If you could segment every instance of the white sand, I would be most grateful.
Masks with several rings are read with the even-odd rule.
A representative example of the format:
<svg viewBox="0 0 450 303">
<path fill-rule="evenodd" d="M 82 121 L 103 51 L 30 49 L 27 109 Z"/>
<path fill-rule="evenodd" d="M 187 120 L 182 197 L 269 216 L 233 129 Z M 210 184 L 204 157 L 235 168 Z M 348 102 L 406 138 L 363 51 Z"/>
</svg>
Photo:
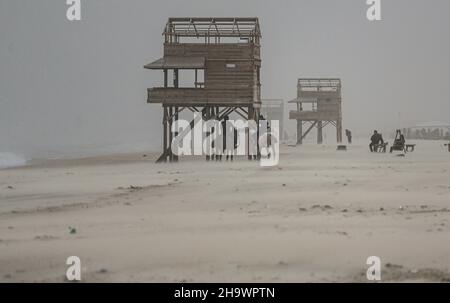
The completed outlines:
<svg viewBox="0 0 450 303">
<path fill-rule="evenodd" d="M 72 255 L 80 256 L 82 264 L 82 281 L 197 282 L 280 282 L 365 281 L 366 258 L 373 255 L 381 257 L 383 266 L 382 281 L 450 281 L 450 155 L 443 147 L 443 142 L 419 142 L 415 152 L 404 157 L 387 154 L 370 154 L 365 143 L 351 146 L 349 152 L 337 152 L 333 146 L 282 147 L 280 166 L 272 168 L 262 168 L 256 163 L 242 159 L 219 163 L 187 158 L 176 164 L 154 164 L 156 154 L 143 158 L 142 154 L 122 155 L 75 160 L 36 161 L 27 167 L 0 170 L 0 281 L 64 281 L 66 258 Z M 69 226 L 76 228 L 76 234 L 69 234 Z M 143 187 L 129 190 L 130 185 Z"/>
</svg>

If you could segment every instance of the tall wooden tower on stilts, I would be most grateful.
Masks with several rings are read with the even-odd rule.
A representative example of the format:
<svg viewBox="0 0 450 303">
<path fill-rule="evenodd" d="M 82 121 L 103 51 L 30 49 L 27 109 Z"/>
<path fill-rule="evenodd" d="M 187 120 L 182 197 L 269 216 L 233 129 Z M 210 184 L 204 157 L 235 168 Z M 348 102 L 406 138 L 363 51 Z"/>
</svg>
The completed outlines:
<svg viewBox="0 0 450 303">
<path fill-rule="evenodd" d="M 171 131 L 172 124 L 176 122 L 180 113 L 185 110 L 200 114 L 203 120 L 215 119 L 223 122 L 231 113 L 235 113 L 246 120 L 254 120 L 258 124 L 261 104 L 260 87 L 260 69 L 261 65 L 260 48 L 261 35 L 258 18 L 169 18 L 163 33 L 165 38 L 164 47 L 164 57 L 144 66 L 148 69 L 162 70 L 164 77 L 164 87 L 148 88 L 148 103 L 161 103 L 163 108 L 163 152 L 157 161 L 176 161 L 177 157 L 171 151 L 173 135 Z M 193 71 L 193 85 L 183 87 L 180 83 L 180 71 Z M 192 120 L 191 127 L 197 122 Z M 173 80 L 169 81 L 170 75 Z"/>
</svg>

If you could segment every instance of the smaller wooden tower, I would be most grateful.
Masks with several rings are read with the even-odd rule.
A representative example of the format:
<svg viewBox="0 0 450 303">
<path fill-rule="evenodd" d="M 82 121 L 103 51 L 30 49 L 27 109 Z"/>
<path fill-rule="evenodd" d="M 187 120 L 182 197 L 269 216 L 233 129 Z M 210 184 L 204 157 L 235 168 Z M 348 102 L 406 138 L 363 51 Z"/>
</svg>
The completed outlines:
<svg viewBox="0 0 450 303">
<path fill-rule="evenodd" d="M 320 144 L 323 142 L 323 128 L 330 124 L 336 127 L 337 140 L 338 144 L 342 142 L 342 113 L 341 106 L 342 102 L 341 91 L 341 79 L 298 79 L 297 94 L 297 98 L 288 102 L 297 104 L 296 110 L 289 111 L 289 118 L 297 121 L 297 144 L 302 144 L 303 140 L 315 126 L 317 129 L 317 143 Z M 302 130 L 306 126 L 307 128 L 305 132 Z"/>
</svg>

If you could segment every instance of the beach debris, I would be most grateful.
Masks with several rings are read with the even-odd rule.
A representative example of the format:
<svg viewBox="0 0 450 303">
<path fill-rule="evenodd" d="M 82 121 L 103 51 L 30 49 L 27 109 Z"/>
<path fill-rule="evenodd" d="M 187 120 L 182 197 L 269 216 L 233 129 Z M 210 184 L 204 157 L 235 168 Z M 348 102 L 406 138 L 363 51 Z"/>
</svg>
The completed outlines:
<svg viewBox="0 0 450 303">
<path fill-rule="evenodd" d="M 108 271 L 106 268 L 102 268 L 98 270 L 97 269 L 97 273 L 101 274 L 105 274 L 109 272 Z"/>
<path fill-rule="evenodd" d="M 404 267 L 401 265 L 399 265 L 391 263 L 387 262 L 389 263 L 386 263 L 385 267 L 387 268 L 396 269 L 400 269 Z"/>
<path fill-rule="evenodd" d="M 381 208 L 378 210 L 383 211 L 384 211 L 384 208 L 383 207 L 379 207 Z"/>
<path fill-rule="evenodd" d="M 344 209 L 340 212 L 347 213 L 349 211 L 346 209 Z"/>
<path fill-rule="evenodd" d="M 334 208 L 329 205 L 321 205 L 317 204 L 315 205 L 314 205 L 310 208 L 315 209 L 321 209 L 323 211 L 332 209 Z"/>
<path fill-rule="evenodd" d="M 76 234 L 77 232 L 76 228 L 69 226 L 69 233 L 72 234 Z"/>
<path fill-rule="evenodd" d="M 400 206 L 399 209 L 401 211 L 403 211 L 405 209 L 404 206 Z"/>
<path fill-rule="evenodd" d="M 136 186 L 130 185 L 129 188 L 130 189 L 136 190 L 141 189 L 143 188 L 140 186 Z"/>
<path fill-rule="evenodd" d="M 14 187 L 12 186 L 7 186 L 7 189 L 14 189 Z"/>
<path fill-rule="evenodd" d="M 281 185 L 284 187 L 287 185 L 284 183 Z"/>
<path fill-rule="evenodd" d="M 116 188 L 119 190 L 123 190 L 136 191 L 141 190 L 144 188 L 141 186 L 137 186 L 131 185 L 127 187 L 126 187 L 121 186 Z"/>
<path fill-rule="evenodd" d="M 337 234 L 345 236 L 348 236 L 348 233 L 344 231 L 337 231 Z"/>
<path fill-rule="evenodd" d="M 4 277 L 6 279 L 11 279 L 12 277 L 12 275 L 10 274 L 5 274 Z"/>
<path fill-rule="evenodd" d="M 305 208 L 299 208 L 299 211 L 303 212 L 308 210 Z"/>
<path fill-rule="evenodd" d="M 34 238 L 36 240 L 40 240 L 44 241 L 57 239 L 57 237 L 49 235 L 41 235 L 39 236 L 39 235 Z"/>
<path fill-rule="evenodd" d="M 145 154 L 143 154 L 142 157 L 144 157 L 144 158 L 148 156 Z"/>
</svg>

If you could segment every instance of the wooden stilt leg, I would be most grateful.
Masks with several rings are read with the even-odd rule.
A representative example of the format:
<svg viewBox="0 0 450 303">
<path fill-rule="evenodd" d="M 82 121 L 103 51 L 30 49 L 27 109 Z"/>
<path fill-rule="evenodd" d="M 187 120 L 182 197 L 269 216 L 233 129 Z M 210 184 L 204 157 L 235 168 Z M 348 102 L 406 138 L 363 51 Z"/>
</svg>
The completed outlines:
<svg viewBox="0 0 450 303">
<path fill-rule="evenodd" d="M 208 147 L 206 151 L 206 161 L 210 161 L 210 145 L 211 147 L 210 140 L 210 132 L 207 132 L 206 134 L 208 142 Z M 206 114 L 205 115 L 205 119 L 206 121 L 210 120 L 211 116 L 211 109 L 210 107 L 206 107 L 205 110 Z"/>
<path fill-rule="evenodd" d="M 322 144 L 323 142 L 323 123 L 322 121 L 318 121 L 317 124 L 317 144 Z"/>
<path fill-rule="evenodd" d="M 163 109 L 163 151 L 161 155 L 157 160 L 156 162 L 158 163 L 161 162 L 167 162 L 167 143 L 168 129 L 167 125 L 168 121 L 168 117 L 167 108 L 164 104 Z"/>
<path fill-rule="evenodd" d="M 248 159 L 248 160 L 252 160 L 252 158 L 250 146 L 251 143 L 250 138 L 250 129 L 251 128 L 247 127 L 246 132 L 246 141 L 245 139 L 246 145 L 246 152 Z M 252 106 L 248 107 L 248 115 L 247 119 L 248 121 L 252 119 Z"/>
<path fill-rule="evenodd" d="M 303 124 L 302 120 L 297 120 L 297 144 L 300 144 L 301 146 L 303 139 Z"/>
<path fill-rule="evenodd" d="M 172 120 L 173 114 L 173 107 L 171 106 L 170 105 L 169 110 L 168 131 L 168 135 L 169 133 L 168 140 L 168 151 L 169 161 L 172 162 L 173 162 L 173 158 L 172 147 L 172 141 L 173 137 L 172 128 L 173 118 Z"/>
<path fill-rule="evenodd" d="M 343 121 L 340 120 L 336 121 L 337 138 L 337 142 L 340 143 L 342 142 L 342 122 Z"/>
<path fill-rule="evenodd" d="M 176 133 L 175 131 L 175 136 L 178 136 L 179 132 L 178 125 L 178 112 L 179 108 L 177 107 L 175 107 L 174 122 L 177 128 Z M 178 162 L 178 158 L 179 160 L 177 153 L 175 156 L 174 154 L 174 158 L 173 156 L 175 162 Z"/>
</svg>

